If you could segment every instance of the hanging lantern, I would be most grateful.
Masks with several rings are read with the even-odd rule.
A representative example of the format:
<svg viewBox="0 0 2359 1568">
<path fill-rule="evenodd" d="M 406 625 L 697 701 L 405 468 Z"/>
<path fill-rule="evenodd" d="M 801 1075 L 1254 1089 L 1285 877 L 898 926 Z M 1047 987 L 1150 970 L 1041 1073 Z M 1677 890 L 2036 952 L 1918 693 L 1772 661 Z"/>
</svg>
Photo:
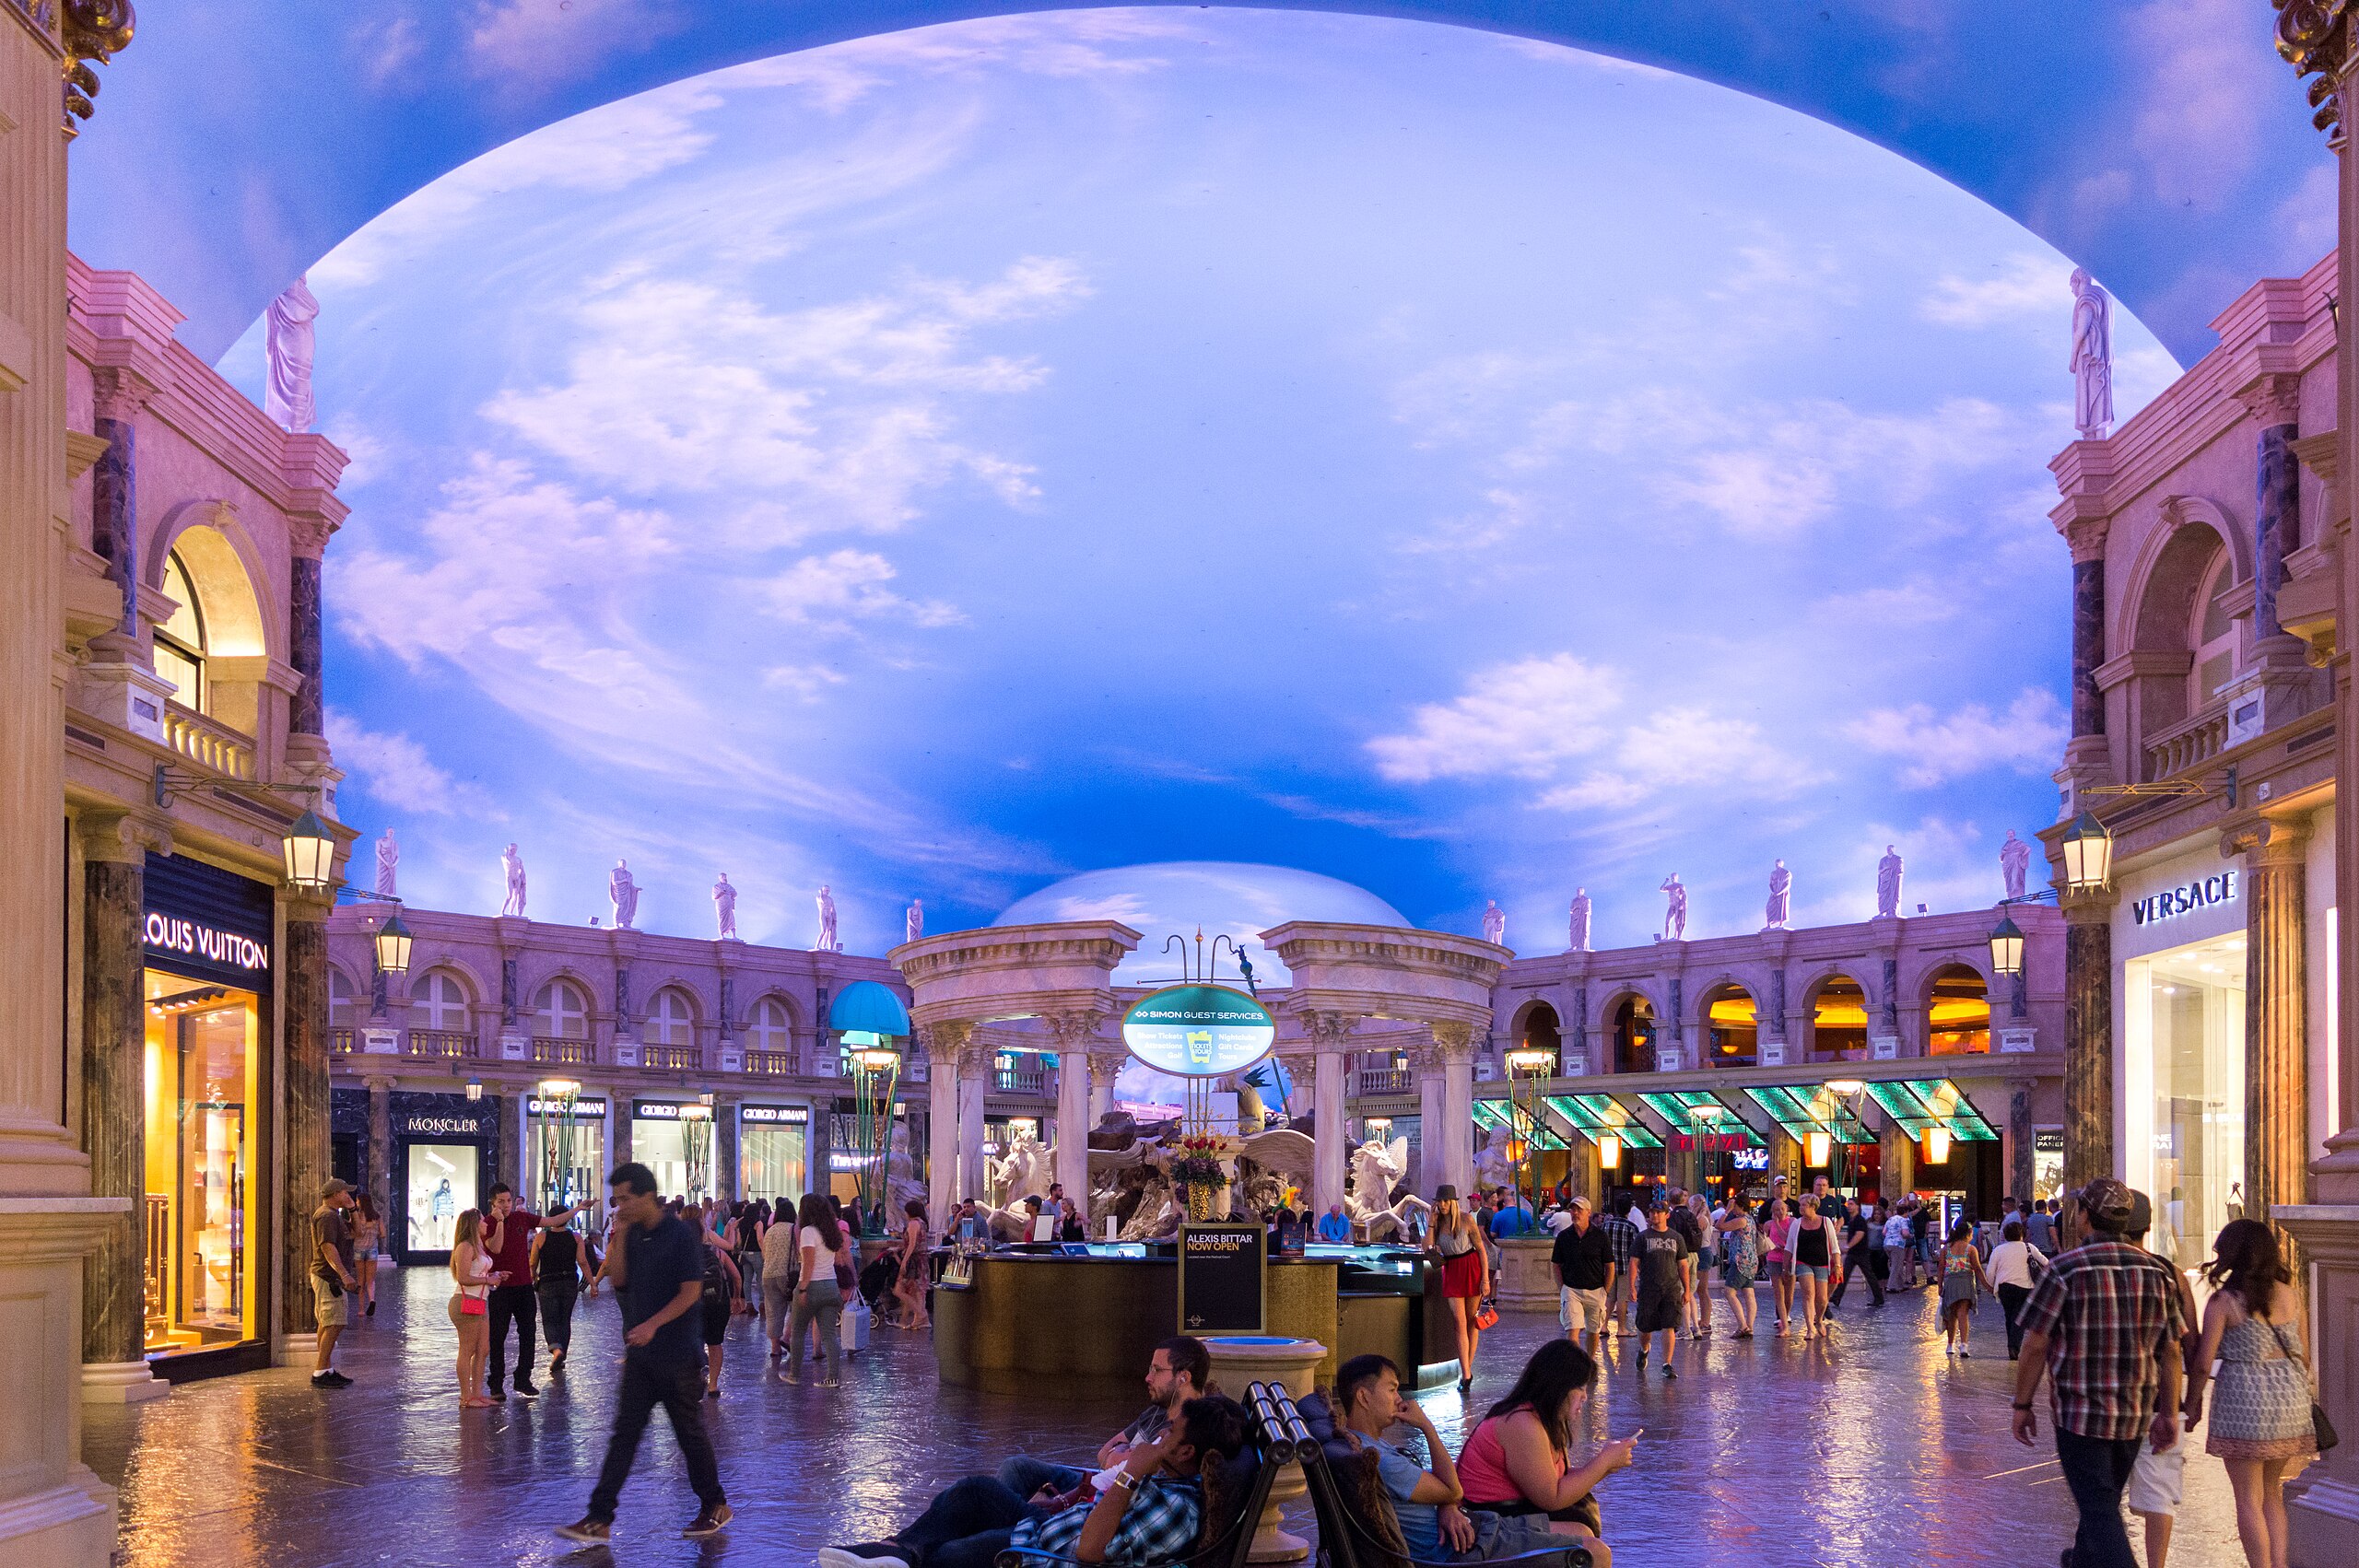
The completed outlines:
<svg viewBox="0 0 2359 1568">
<path fill-rule="evenodd" d="M 335 841 L 323 822 L 314 812 L 306 809 L 288 829 L 282 845 L 288 886 L 296 892 L 313 895 L 325 894 L 331 886 Z"/>
<path fill-rule="evenodd" d="M 2108 885 L 2113 842 L 2112 836 L 2092 813 L 2084 811 L 2076 818 L 2060 842 L 2068 890 L 2076 894 L 2097 891 Z"/>
<path fill-rule="evenodd" d="M 2013 977 L 2023 971 L 2025 938 L 2024 933 L 2010 918 L 2002 918 L 2001 924 L 1991 932 L 1989 940 L 1994 974 L 2004 977 Z"/>
<path fill-rule="evenodd" d="M 1597 1140 L 1600 1166 L 1605 1170 L 1618 1170 L 1621 1164 L 1623 1150 L 1622 1141 L 1617 1136 L 1604 1135 Z"/>
<path fill-rule="evenodd" d="M 1808 1150 L 1808 1163 L 1812 1167 L 1822 1168 L 1830 1165 L 1833 1144 L 1832 1133 L 1823 1129 L 1812 1129 L 1807 1135 Z"/>
<path fill-rule="evenodd" d="M 396 911 L 379 929 L 373 938 L 378 968 L 388 977 L 401 977 L 408 971 L 413 942 L 412 934 Z"/>
<path fill-rule="evenodd" d="M 1949 1162 L 1954 1136 L 1946 1128 L 1935 1127 L 1928 1129 L 1924 1136 L 1925 1159 L 1929 1164 L 1944 1164 Z"/>
<path fill-rule="evenodd" d="M 482 1098 L 483 1085 L 479 1078 L 471 1077 L 465 1083 L 465 1097 L 470 1101 L 478 1101 Z"/>
</svg>

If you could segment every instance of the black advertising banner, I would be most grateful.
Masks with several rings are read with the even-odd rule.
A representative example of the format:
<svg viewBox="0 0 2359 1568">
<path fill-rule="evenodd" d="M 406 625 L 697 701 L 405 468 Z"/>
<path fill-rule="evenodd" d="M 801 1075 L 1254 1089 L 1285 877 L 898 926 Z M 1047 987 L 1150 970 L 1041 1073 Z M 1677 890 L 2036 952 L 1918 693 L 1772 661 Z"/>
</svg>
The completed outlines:
<svg viewBox="0 0 2359 1568">
<path fill-rule="evenodd" d="M 1179 1316 L 1181 1331 L 1192 1335 L 1262 1334 L 1264 1328 L 1263 1283 L 1265 1229 L 1259 1223 L 1182 1224 L 1179 1245 Z"/>
</svg>

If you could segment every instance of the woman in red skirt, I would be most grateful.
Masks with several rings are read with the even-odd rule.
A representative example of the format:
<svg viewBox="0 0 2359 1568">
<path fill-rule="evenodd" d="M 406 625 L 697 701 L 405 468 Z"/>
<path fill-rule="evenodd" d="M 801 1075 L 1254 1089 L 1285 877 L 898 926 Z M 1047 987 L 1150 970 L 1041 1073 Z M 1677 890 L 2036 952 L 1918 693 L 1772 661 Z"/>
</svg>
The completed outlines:
<svg viewBox="0 0 2359 1568">
<path fill-rule="evenodd" d="M 1461 1375 L 1459 1388 L 1462 1395 L 1470 1388 L 1481 1333 L 1475 1319 L 1489 1291 L 1489 1274 L 1482 1235 L 1472 1213 L 1462 1207 L 1455 1186 L 1444 1184 L 1438 1188 L 1428 1251 L 1441 1259 L 1444 1299 L 1448 1301 L 1456 1335 Z"/>
</svg>

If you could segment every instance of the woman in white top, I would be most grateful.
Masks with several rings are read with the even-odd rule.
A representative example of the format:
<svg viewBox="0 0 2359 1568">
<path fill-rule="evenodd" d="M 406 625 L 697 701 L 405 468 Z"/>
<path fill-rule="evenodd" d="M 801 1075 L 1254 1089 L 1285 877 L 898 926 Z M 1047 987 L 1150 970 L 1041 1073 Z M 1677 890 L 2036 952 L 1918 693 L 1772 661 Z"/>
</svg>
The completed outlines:
<svg viewBox="0 0 2359 1568">
<path fill-rule="evenodd" d="M 492 1287 L 504 1281 L 507 1275 L 493 1269 L 480 1244 L 480 1214 L 471 1208 L 460 1213 L 455 1222 L 449 1268 L 456 1287 L 447 1308 L 458 1336 L 457 1374 L 462 1408 L 487 1408 L 499 1402 L 481 1394 L 487 1354 L 487 1297 Z"/>
<path fill-rule="evenodd" d="M 834 1388 L 839 1385 L 840 1354 L 839 1316 L 843 1300 L 838 1270 L 846 1263 L 851 1239 L 839 1223 L 832 1205 L 816 1193 L 805 1194 L 800 1208 L 798 1246 L 800 1279 L 795 1289 L 787 1352 L 779 1380 L 791 1385 L 800 1383 L 799 1370 L 806 1328 L 816 1325 L 825 1352 L 827 1371 L 822 1386 Z"/>
<path fill-rule="evenodd" d="M 2018 1324 L 2020 1312 L 2049 1260 L 2025 1237 L 2022 1221 L 2010 1219 L 2003 1227 L 2002 1238 L 1985 1266 L 1985 1274 L 1995 1289 L 2005 1316 L 2010 1361 L 2018 1360 L 2023 1332 Z"/>
</svg>

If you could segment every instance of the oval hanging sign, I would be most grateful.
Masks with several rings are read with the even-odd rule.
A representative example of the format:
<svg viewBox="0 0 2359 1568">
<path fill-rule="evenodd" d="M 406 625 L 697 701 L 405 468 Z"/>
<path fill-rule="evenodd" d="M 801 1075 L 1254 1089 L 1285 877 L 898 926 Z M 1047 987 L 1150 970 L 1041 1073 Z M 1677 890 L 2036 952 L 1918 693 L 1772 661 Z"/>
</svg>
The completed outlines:
<svg viewBox="0 0 2359 1568">
<path fill-rule="evenodd" d="M 1164 989 L 1141 999 L 1125 1012 L 1121 1031 L 1128 1052 L 1148 1066 L 1173 1076 L 1202 1078 L 1233 1073 L 1265 1057 L 1273 1046 L 1277 1025 L 1270 1012 L 1250 994 L 1220 985 L 1185 984 Z"/>
</svg>

